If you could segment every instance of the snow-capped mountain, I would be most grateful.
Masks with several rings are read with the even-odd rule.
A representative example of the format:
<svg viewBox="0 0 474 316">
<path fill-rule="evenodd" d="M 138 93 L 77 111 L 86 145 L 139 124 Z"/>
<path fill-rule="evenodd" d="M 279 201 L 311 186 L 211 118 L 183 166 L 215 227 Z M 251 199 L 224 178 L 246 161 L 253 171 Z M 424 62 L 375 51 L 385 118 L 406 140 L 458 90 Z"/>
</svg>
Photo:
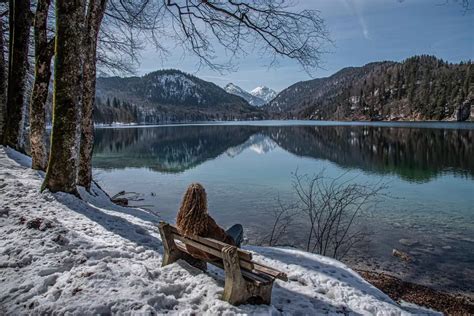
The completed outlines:
<svg viewBox="0 0 474 316">
<path fill-rule="evenodd" d="M 275 91 L 265 86 L 260 86 L 254 89 L 250 93 L 244 90 L 238 86 L 232 83 L 228 83 L 224 88 L 225 91 L 232 94 L 237 95 L 245 99 L 250 105 L 258 107 L 262 106 L 273 100 L 277 94 Z"/>
<path fill-rule="evenodd" d="M 266 102 L 262 99 L 258 97 L 254 96 L 248 92 L 244 90 L 238 86 L 232 83 L 228 83 L 224 88 L 224 90 L 228 93 L 242 97 L 245 100 L 251 105 L 254 106 L 259 107 L 265 104 Z"/>
<path fill-rule="evenodd" d="M 250 94 L 263 100 L 265 104 L 271 101 L 275 98 L 277 94 L 276 91 L 273 90 L 265 86 L 259 86 L 250 92 Z"/>
</svg>

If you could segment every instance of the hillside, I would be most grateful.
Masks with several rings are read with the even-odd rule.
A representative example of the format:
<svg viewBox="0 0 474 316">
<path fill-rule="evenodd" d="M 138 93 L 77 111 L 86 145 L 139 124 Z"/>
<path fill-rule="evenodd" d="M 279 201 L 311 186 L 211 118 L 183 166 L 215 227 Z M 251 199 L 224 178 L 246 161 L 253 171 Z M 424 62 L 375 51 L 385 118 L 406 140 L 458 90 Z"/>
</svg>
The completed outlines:
<svg viewBox="0 0 474 316">
<path fill-rule="evenodd" d="M 160 70 L 141 77 L 131 77 L 125 78 L 117 77 L 97 78 L 96 104 L 94 121 L 98 123 L 122 122 L 127 123 L 155 123 L 184 121 L 217 120 L 252 119 L 262 117 L 262 112 L 249 105 L 244 99 L 229 93 L 213 83 L 202 80 L 196 77 L 177 70 Z"/>
<path fill-rule="evenodd" d="M 345 68 L 330 77 L 299 82 L 280 92 L 275 99 L 264 108 L 277 118 L 288 118 L 330 120 L 462 120 L 470 119 L 471 106 L 474 102 L 474 71 L 471 63 L 450 64 L 432 56 L 414 56 L 400 63 L 394 62 L 381 62 L 371 63 L 361 67 L 353 67 Z"/>
</svg>

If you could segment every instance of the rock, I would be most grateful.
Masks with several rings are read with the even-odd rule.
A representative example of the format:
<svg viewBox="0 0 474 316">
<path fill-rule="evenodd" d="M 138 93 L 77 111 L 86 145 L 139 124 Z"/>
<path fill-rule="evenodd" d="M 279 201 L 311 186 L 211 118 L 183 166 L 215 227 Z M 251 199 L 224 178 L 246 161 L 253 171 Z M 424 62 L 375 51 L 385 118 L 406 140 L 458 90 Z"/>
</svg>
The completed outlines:
<svg viewBox="0 0 474 316">
<path fill-rule="evenodd" d="M 54 242 L 55 242 L 60 245 L 64 246 L 69 244 L 69 240 L 67 238 L 60 234 L 59 234 L 51 240 Z"/>
<path fill-rule="evenodd" d="M 471 114 L 471 103 L 468 99 L 467 101 L 463 102 L 463 104 L 459 106 L 456 113 L 456 117 L 457 121 L 464 121 L 468 120 Z"/>
<path fill-rule="evenodd" d="M 404 261 L 408 262 L 412 261 L 412 258 L 406 253 L 396 249 L 393 249 L 392 251 L 392 255 L 401 259 Z"/>
<path fill-rule="evenodd" d="M 45 231 L 45 230 L 53 227 L 52 223 L 49 221 L 42 218 L 36 218 L 26 222 L 26 227 L 30 229 L 36 229 L 41 231 Z"/>
<path fill-rule="evenodd" d="M 127 198 L 114 198 L 116 199 L 112 199 L 112 202 L 120 206 L 128 206 L 129 203 Z"/>
<path fill-rule="evenodd" d="M 4 216 L 7 217 L 9 216 L 9 211 L 10 211 L 9 207 L 5 207 L 4 209 L 0 209 L 0 217 Z"/>
<path fill-rule="evenodd" d="M 399 240 L 399 243 L 406 246 L 413 246 L 418 244 L 418 241 L 414 240 L 404 239 L 404 238 Z"/>
</svg>

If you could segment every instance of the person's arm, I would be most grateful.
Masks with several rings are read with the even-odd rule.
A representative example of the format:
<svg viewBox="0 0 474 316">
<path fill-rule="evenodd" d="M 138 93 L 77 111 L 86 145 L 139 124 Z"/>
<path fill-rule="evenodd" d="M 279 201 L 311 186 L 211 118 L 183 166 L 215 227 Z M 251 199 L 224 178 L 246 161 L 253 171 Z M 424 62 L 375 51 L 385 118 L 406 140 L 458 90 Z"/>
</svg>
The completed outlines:
<svg viewBox="0 0 474 316">
<path fill-rule="evenodd" d="M 209 215 L 208 228 L 208 235 L 207 237 L 218 240 L 231 245 L 235 245 L 233 238 L 228 235 L 227 234 L 224 229 L 222 229 Z"/>
</svg>

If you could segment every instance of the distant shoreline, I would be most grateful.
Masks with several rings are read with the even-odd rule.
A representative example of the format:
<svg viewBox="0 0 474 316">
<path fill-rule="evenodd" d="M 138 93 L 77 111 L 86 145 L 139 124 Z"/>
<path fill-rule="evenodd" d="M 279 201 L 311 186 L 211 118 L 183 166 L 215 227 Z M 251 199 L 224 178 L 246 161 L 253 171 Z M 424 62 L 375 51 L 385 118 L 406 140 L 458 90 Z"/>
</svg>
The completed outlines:
<svg viewBox="0 0 474 316">
<path fill-rule="evenodd" d="M 241 121 L 209 121 L 171 122 L 160 124 L 147 124 L 125 123 L 101 124 L 95 124 L 94 128 L 98 129 L 111 128 L 147 128 L 156 127 L 179 126 L 201 126 L 224 125 L 260 126 L 363 126 L 386 127 L 405 127 L 428 128 L 466 129 L 474 129 L 474 121 L 466 121 L 462 122 L 454 121 L 334 121 L 312 120 L 243 120 Z"/>
</svg>

